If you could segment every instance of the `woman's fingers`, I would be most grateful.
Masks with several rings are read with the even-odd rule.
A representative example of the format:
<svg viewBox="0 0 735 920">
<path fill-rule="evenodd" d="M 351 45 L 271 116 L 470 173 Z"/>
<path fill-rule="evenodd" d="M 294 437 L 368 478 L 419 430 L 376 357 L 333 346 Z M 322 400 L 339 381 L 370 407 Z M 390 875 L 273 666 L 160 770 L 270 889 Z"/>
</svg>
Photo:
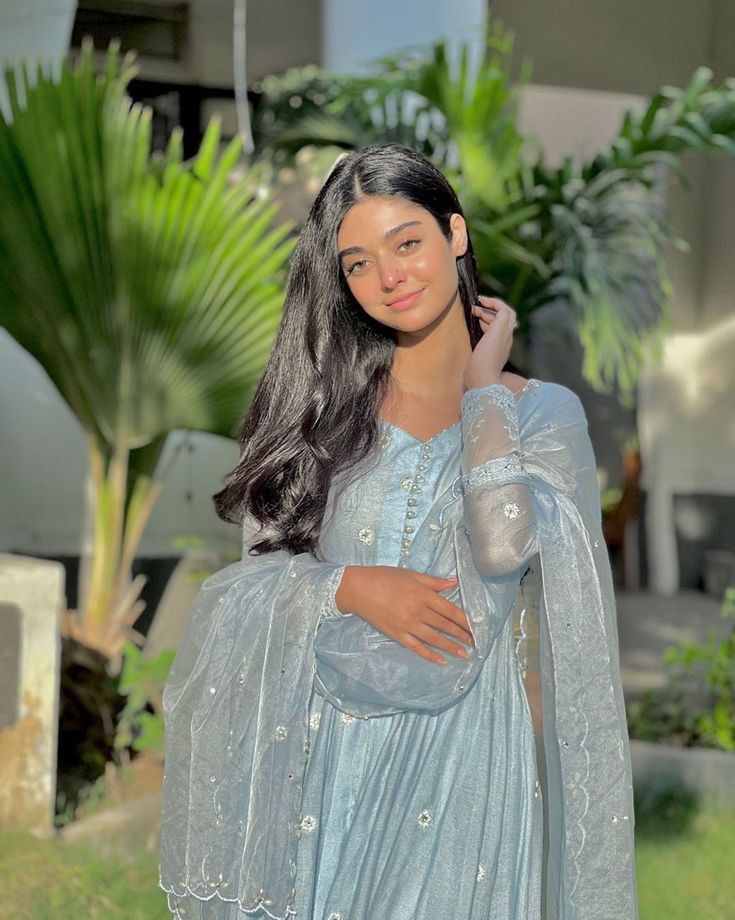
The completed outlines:
<svg viewBox="0 0 735 920">
<path fill-rule="evenodd" d="M 473 307 L 472 309 L 479 321 L 483 334 L 487 332 L 490 329 L 495 317 L 494 315 L 484 315 L 482 307 Z M 515 329 L 520 325 L 517 319 L 511 323 L 509 322 L 507 328 L 511 335 Z"/>
<path fill-rule="evenodd" d="M 455 637 L 464 643 L 470 645 L 474 645 L 474 638 L 468 627 L 462 623 L 458 622 L 455 616 L 450 617 L 438 606 L 432 606 L 431 611 L 432 616 L 424 621 L 428 624 L 443 631 Z M 463 620 L 467 622 L 463 611 L 459 611 Z"/>
<path fill-rule="evenodd" d="M 478 299 L 482 305 L 488 306 L 495 309 L 506 309 L 512 311 L 512 307 L 500 298 L 496 297 L 491 297 L 484 295 L 478 295 Z"/>
<path fill-rule="evenodd" d="M 459 658 L 469 658 L 469 652 L 461 646 L 457 644 L 438 630 L 426 624 L 420 624 L 414 628 L 414 635 L 430 645 L 447 651 Z"/>
<path fill-rule="evenodd" d="M 515 310 L 506 303 L 498 298 L 490 298 L 479 294 L 478 299 L 482 302 L 472 306 L 472 311 L 479 317 L 481 321 L 491 321 L 497 316 L 503 316 L 510 322 L 513 327 L 517 326 L 517 315 Z"/>
<path fill-rule="evenodd" d="M 430 599 L 430 607 L 436 611 L 448 620 L 458 625 L 469 638 L 474 641 L 470 628 L 466 612 L 460 607 L 440 595 L 436 595 L 435 597 Z"/>
<path fill-rule="evenodd" d="M 410 633 L 402 638 L 396 639 L 409 650 L 414 652 L 423 658 L 437 664 L 446 665 L 446 660 Z"/>
</svg>

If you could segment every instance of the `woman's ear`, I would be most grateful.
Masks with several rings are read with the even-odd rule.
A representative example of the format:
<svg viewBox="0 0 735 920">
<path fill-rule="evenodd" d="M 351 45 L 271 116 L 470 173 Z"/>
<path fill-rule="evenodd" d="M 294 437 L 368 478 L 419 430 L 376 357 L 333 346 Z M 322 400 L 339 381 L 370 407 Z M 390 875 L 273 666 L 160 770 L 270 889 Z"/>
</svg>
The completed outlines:
<svg viewBox="0 0 735 920">
<path fill-rule="evenodd" d="M 468 244 L 468 239 L 466 223 L 461 214 L 453 213 L 450 218 L 450 228 L 452 232 L 451 247 L 457 259 L 466 253 Z"/>
</svg>

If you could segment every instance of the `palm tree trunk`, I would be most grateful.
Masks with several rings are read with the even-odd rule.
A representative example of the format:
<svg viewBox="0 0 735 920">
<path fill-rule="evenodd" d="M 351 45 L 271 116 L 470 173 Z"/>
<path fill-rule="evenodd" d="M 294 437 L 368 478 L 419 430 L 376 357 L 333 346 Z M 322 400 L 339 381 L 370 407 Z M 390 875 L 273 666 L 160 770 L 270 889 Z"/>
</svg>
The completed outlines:
<svg viewBox="0 0 735 920">
<path fill-rule="evenodd" d="M 106 449 L 92 437 L 87 440 L 89 455 L 90 473 L 87 485 L 87 501 L 79 579 L 79 606 L 68 627 L 69 634 L 78 641 L 102 653 L 114 664 L 126 639 L 130 638 L 133 625 L 145 606 L 139 595 L 146 578 L 141 575 L 131 578 L 132 567 L 144 532 L 159 496 L 175 462 L 188 440 L 184 438 L 158 476 L 139 475 L 131 487 L 126 511 L 127 478 L 129 452 L 120 450 L 106 461 Z"/>
<path fill-rule="evenodd" d="M 91 517 L 92 529 L 92 562 L 84 597 L 80 597 L 80 605 L 77 612 L 78 637 L 104 652 L 105 624 L 113 599 L 113 593 L 119 570 L 123 531 L 127 483 L 127 471 L 129 452 L 126 448 L 116 448 L 107 460 L 105 453 L 93 438 L 87 438 L 92 490 Z"/>
</svg>

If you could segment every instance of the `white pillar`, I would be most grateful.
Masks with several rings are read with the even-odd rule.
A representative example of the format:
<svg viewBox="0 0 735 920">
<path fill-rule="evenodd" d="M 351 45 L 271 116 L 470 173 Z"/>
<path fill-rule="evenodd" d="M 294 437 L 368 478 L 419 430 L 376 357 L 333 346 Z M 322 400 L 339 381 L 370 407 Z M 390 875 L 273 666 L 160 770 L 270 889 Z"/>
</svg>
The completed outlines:
<svg viewBox="0 0 735 920">
<path fill-rule="evenodd" d="M 449 52 L 453 58 L 459 42 L 466 40 L 473 42 L 471 61 L 476 61 L 484 46 L 487 21 L 488 0 L 369 0 L 322 0 L 322 67 L 340 72 L 357 74 L 365 71 L 371 59 L 396 52 L 409 46 L 421 49 L 442 38 L 447 41 Z"/>
<path fill-rule="evenodd" d="M 3 675 L 0 686 L 3 698 L 0 707 L 0 827 L 18 826 L 43 834 L 52 832 L 56 789 L 60 648 L 59 619 L 65 604 L 65 580 L 63 566 L 58 562 L 0 553 L 0 644 L 3 648 Z"/>
<path fill-rule="evenodd" d="M 76 0 L 23 0 L 14 4 L 6 0 L 0 3 L 0 72 L 10 65 L 15 65 L 21 60 L 35 61 L 39 59 L 59 60 L 68 50 L 76 8 Z M 0 110 L 8 117 L 6 88 L 0 73 Z"/>
</svg>

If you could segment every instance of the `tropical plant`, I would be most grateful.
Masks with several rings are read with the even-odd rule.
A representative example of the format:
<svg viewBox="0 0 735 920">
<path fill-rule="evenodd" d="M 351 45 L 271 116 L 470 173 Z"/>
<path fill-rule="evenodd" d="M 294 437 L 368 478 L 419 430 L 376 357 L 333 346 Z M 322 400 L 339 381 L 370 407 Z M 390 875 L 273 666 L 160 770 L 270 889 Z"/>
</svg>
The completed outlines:
<svg viewBox="0 0 735 920">
<path fill-rule="evenodd" d="M 333 145 L 344 148 L 397 141 L 419 148 L 447 173 L 457 188 L 472 230 L 482 281 L 487 290 L 508 300 L 519 314 L 521 334 L 528 331 L 531 314 L 554 301 L 568 304 L 584 351 L 583 374 L 592 385 L 630 400 L 644 355 L 656 352 L 667 324 L 671 286 L 664 258 L 666 245 L 687 246 L 668 226 L 662 191 L 669 169 L 683 182 L 682 160 L 689 153 L 735 153 L 735 79 L 715 84 L 711 70 L 699 67 L 686 90 L 665 87 L 653 96 L 642 114 L 627 112 L 611 148 L 585 163 L 568 156 L 557 169 L 546 166 L 537 141 L 521 135 L 516 122 L 520 87 L 530 78 L 530 65 L 524 62 L 517 80 L 512 80 L 513 36 L 497 18 L 491 20 L 485 53 L 473 70 L 468 45 L 461 46 L 457 66 L 451 67 L 443 41 L 427 50 L 378 59 L 370 75 L 351 77 L 309 67 L 266 78 L 254 87 L 261 95 L 254 122 L 255 149 L 261 157 L 286 160 L 306 145 Z"/>
<path fill-rule="evenodd" d="M 58 79 L 44 72 L 6 73 L 12 117 L 0 123 L 0 324 L 41 364 L 83 427 L 88 451 L 90 507 L 82 544 L 88 554 L 82 569 L 78 609 L 69 612 L 65 624 L 68 635 L 96 649 L 119 665 L 120 652 L 141 610 L 142 577 L 131 579 L 131 568 L 142 534 L 171 465 L 161 466 L 162 450 L 171 429 L 197 430 L 230 437 L 261 374 L 279 321 L 285 265 L 292 249 L 291 224 L 273 224 L 278 205 L 229 179 L 240 155 L 240 140 L 233 140 L 219 156 L 219 123 L 211 121 L 194 160 L 182 162 L 182 132 L 174 131 L 164 154 L 150 155 L 150 111 L 131 103 L 124 92 L 135 68 L 111 46 L 102 75 L 95 74 L 92 46 L 86 45 L 75 64 L 65 63 Z"/>
<path fill-rule="evenodd" d="M 118 688 L 120 693 L 126 697 L 126 703 L 118 718 L 114 746 L 116 751 L 120 752 L 130 748 L 137 752 L 145 752 L 149 757 L 162 761 L 164 752 L 163 692 L 167 676 L 173 662 L 174 651 L 166 651 L 152 659 L 146 658 L 138 647 L 128 641 L 123 648 L 123 664 Z"/>
<path fill-rule="evenodd" d="M 664 740 L 688 746 L 705 746 L 735 752 L 735 587 L 727 587 L 722 606 L 722 616 L 734 621 L 727 635 L 719 638 L 713 627 L 706 642 L 684 641 L 665 650 L 662 660 L 669 673 L 665 687 L 647 689 L 639 700 L 628 706 L 628 721 L 631 737 L 647 740 Z"/>
</svg>

